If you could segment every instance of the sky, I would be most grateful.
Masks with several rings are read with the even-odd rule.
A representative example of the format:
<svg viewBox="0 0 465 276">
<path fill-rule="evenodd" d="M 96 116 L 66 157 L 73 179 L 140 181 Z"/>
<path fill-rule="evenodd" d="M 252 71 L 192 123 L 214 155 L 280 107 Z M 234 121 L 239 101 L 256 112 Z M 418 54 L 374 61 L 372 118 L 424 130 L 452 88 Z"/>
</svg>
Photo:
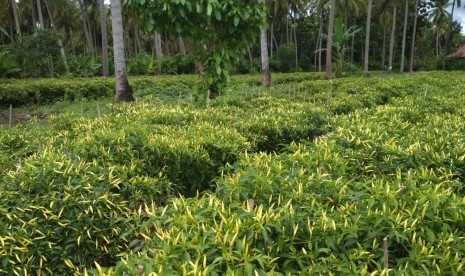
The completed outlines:
<svg viewBox="0 0 465 276">
<path fill-rule="evenodd" d="M 453 19 L 461 23 L 462 27 L 462 34 L 465 34 L 465 9 L 462 5 L 461 7 L 455 8 L 454 11 Z M 449 7 L 449 11 L 450 13 L 450 9 Z"/>
</svg>

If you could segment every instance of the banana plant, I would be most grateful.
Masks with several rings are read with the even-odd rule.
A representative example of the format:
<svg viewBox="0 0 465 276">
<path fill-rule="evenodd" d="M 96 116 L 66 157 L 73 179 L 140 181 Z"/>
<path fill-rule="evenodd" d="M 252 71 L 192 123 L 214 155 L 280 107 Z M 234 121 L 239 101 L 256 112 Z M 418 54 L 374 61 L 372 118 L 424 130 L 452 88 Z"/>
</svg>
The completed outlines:
<svg viewBox="0 0 465 276">
<path fill-rule="evenodd" d="M 343 55 L 345 51 L 349 49 L 349 47 L 344 47 L 347 41 L 356 35 L 356 34 L 362 30 L 355 25 L 350 26 L 345 32 L 344 29 L 344 24 L 342 18 L 338 17 L 335 21 L 333 37 L 333 48 L 335 52 L 334 59 L 336 64 L 335 73 L 336 77 L 340 77 L 342 74 L 343 65 L 344 61 Z"/>
</svg>

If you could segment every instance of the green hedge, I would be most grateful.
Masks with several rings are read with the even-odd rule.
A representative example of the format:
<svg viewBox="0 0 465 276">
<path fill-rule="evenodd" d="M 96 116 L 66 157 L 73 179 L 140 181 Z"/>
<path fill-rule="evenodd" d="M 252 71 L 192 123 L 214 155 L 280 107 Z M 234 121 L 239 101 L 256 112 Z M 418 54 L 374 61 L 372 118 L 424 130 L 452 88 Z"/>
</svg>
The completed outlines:
<svg viewBox="0 0 465 276">
<path fill-rule="evenodd" d="M 7 80 L 0 82 L 0 106 L 7 107 L 12 104 L 15 107 L 33 104 L 45 104 L 63 100 L 69 100 L 71 101 L 83 98 L 90 99 L 111 98 L 114 94 L 114 78 L 77 78 L 75 79 L 37 79 L 15 80 Z M 177 91 L 179 86 L 186 86 L 192 88 L 200 83 L 200 77 L 195 75 L 181 75 L 179 76 L 155 76 L 131 77 L 129 81 L 131 85 L 135 90 L 152 89 L 158 89 L 164 92 L 172 87 Z M 299 73 L 297 74 L 279 74 L 273 75 L 275 79 L 274 83 L 291 82 L 298 82 L 304 80 L 321 79 L 323 75 L 314 73 Z M 260 85 L 261 79 L 260 75 L 243 75 L 233 77 L 232 84 Z"/>
</svg>

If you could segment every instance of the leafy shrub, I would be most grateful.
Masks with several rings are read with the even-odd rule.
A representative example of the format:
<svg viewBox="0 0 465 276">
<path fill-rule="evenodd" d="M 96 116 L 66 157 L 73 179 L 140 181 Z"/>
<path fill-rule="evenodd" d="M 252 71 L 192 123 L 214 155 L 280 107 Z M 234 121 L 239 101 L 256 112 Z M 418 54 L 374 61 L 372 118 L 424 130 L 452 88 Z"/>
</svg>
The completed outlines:
<svg viewBox="0 0 465 276">
<path fill-rule="evenodd" d="M 142 53 L 133 58 L 132 58 L 127 61 L 127 68 L 128 74 L 135 75 L 144 75 L 155 74 L 156 62 L 154 58 L 154 57 L 145 53 Z"/>
</svg>

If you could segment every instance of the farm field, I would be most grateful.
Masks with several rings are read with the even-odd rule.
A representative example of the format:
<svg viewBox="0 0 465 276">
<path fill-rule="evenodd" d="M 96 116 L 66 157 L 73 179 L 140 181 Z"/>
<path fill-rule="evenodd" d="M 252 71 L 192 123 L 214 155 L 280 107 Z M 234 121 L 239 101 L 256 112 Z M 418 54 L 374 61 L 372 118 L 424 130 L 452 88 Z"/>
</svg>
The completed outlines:
<svg viewBox="0 0 465 276">
<path fill-rule="evenodd" d="M 462 72 L 432 72 L 403 75 L 379 75 L 368 78 L 342 78 L 326 81 L 321 74 L 278 74 L 273 89 L 258 88 L 259 76 L 237 76 L 226 93 L 208 102 L 191 93 L 190 87 L 198 80 L 189 76 L 158 78 L 141 77 L 134 79 L 136 103 L 114 105 L 105 100 L 113 91 L 110 79 L 96 79 L 88 84 L 62 80 L 51 84 L 1 81 L 0 103 L 4 108 L 34 105 L 45 113 L 51 107 L 39 107 L 46 102 L 54 101 L 67 107 L 41 121 L 37 117 L 11 127 L 0 125 L 0 274 L 11 275 L 147 275 L 151 273 L 165 275 L 315 275 L 461 275 L 465 259 L 465 221 L 463 189 L 465 169 L 465 83 Z M 102 111 L 84 113 L 84 105 L 99 99 Z M 74 99 L 74 109 L 63 103 Z M 4 91 L 20 91 L 15 97 Z"/>
</svg>

